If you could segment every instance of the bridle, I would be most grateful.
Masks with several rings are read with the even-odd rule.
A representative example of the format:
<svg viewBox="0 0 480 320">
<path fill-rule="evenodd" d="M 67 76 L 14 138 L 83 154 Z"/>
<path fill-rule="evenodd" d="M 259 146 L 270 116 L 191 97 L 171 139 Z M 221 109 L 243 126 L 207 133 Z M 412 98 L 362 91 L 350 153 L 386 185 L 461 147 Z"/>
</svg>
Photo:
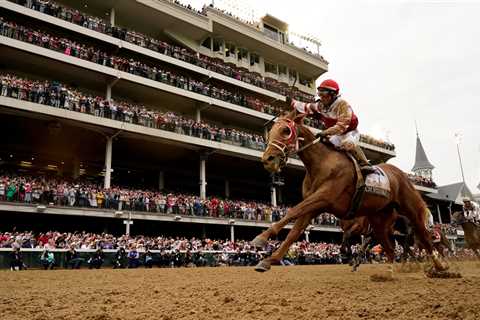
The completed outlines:
<svg viewBox="0 0 480 320">
<path fill-rule="evenodd" d="M 277 124 L 285 121 L 285 125 L 289 128 L 290 133 L 283 141 L 278 139 L 268 140 L 268 146 L 271 146 L 279 150 L 282 154 L 280 158 L 282 164 L 286 164 L 288 159 L 289 155 L 296 151 L 298 148 L 298 135 L 299 131 L 298 127 L 293 120 L 284 118 L 282 118 L 277 120 Z"/>
<path fill-rule="evenodd" d="M 299 128 L 297 124 L 293 120 L 286 118 L 281 118 L 277 120 L 276 124 L 283 122 L 288 127 L 290 132 L 288 136 L 283 141 L 278 139 L 268 140 L 267 147 L 270 146 L 277 149 L 281 152 L 280 160 L 282 165 L 286 164 L 290 156 L 297 154 L 323 139 L 322 137 L 317 138 L 305 145 L 299 148 L 299 140 L 303 140 L 303 138 L 299 136 Z"/>
</svg>

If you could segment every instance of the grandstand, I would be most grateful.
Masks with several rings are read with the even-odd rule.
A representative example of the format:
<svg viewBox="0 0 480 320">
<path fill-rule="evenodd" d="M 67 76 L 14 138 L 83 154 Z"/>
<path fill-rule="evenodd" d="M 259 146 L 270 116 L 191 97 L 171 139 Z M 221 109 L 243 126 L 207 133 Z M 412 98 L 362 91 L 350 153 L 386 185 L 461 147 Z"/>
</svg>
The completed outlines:
<svg viewBox="0 0 480 320">
<path fill-rule="evenodd" d="M 272 177 L 263 169 L 260 160 L 264 144 L 264 123 L 287 108 L 284 95 L 293 93 L 297 99 L 312 101 L 315 94 L 315 80 L 328 70 L 328 63 L 322 56 L 294 46 L 288 40 L 288 24 L 269 15 L 253 23 L 242 21 L 223 11 L 209 6 L 199 11 L 172 1 L 68 1 L 0 1 L 1 30 L 0 41 L 2 56 L 1 69 L 0 128 L 3 138 L 0 149 L 0 177 L 18 182 L 13 198 L 7 199 L 7 189 L 0 200 L 0 209 L 5 218 L 3 227 L 46 231 L 50 228 L 70 231 L 86 229 L 96 232 L 178 235 L 217 238 L 248 239 L 283 215 L 286 207 L 299 201 L 304 169 L 299 159 L 290 159 L 286 170 L 279 176 Z M 362 135 L 361 146 L 372 163 L 384 162 L 396 155 L 394 145 Z M 326 217 L 312 222 L 305 237 L 314 240 L 338 240 L 340 229 Z M 171 212 L 157 207 L 172 198 L 183 202 L 173 203 Z M 196 214 L 192 208 L 197 202 L 208 209 L 206 214 Z M 43 196 L 25 201 L 27 182 L 32 196 L 37 192 Z M 435 188 L 426 187 L 419 183 L 416 188 L 434 193 Z M 321 130 L 317 122 L 311 120 L 312 130 Z M 73 193 L 73 203 L 69 203 L 67 190 Z M 225 206 L 236 208 L 225 214 Z"/>
</svg>

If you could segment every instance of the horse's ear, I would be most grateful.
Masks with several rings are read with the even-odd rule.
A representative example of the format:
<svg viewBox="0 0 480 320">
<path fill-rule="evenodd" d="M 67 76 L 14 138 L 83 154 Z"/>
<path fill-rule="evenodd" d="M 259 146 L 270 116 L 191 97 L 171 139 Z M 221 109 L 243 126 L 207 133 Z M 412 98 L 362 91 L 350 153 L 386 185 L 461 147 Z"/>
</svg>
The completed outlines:
<svg viewBox="0 0 480 320">
<path fill-rule="evenodd" d="M 294 110 L 295 114 L 292 120 L 297 124 L 302 125 L 305 117 L 306 117 L 306 114 L 304 113 L 299 113 L 295 111 Z"/>
</svg>

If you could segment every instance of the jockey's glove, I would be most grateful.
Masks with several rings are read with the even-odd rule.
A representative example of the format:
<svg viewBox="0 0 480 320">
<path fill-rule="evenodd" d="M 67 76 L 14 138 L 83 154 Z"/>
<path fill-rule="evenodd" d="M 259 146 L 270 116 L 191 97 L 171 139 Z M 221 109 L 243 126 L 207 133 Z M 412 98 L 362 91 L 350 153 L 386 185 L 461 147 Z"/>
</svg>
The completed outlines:
<svg viewBox="0 0 480 320">
<path fill-rule="evenodd" d="M 328 136 L 329 135 L 324 132 L 326 131 L 322 131 L 318 133 L 314 136 L 317 138 L 327 138 Z"/>
</svg>

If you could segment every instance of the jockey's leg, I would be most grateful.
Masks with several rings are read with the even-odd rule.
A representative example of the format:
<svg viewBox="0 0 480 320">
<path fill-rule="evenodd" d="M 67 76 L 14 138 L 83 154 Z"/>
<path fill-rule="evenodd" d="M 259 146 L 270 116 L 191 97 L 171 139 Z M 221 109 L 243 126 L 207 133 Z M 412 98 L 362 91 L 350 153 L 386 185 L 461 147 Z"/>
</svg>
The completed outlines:
<svg viewBox="0 0 480 320">
<path fill-rule="evenodd" d="M 370 173 L 374 172 L 373 168 L 370 164 L 363 151 L 360 147 L 360 146 L 356 144 L 347 150 L 357 161 L 360 167 L 361 173 L 365 176 Z"/>
</svg>

